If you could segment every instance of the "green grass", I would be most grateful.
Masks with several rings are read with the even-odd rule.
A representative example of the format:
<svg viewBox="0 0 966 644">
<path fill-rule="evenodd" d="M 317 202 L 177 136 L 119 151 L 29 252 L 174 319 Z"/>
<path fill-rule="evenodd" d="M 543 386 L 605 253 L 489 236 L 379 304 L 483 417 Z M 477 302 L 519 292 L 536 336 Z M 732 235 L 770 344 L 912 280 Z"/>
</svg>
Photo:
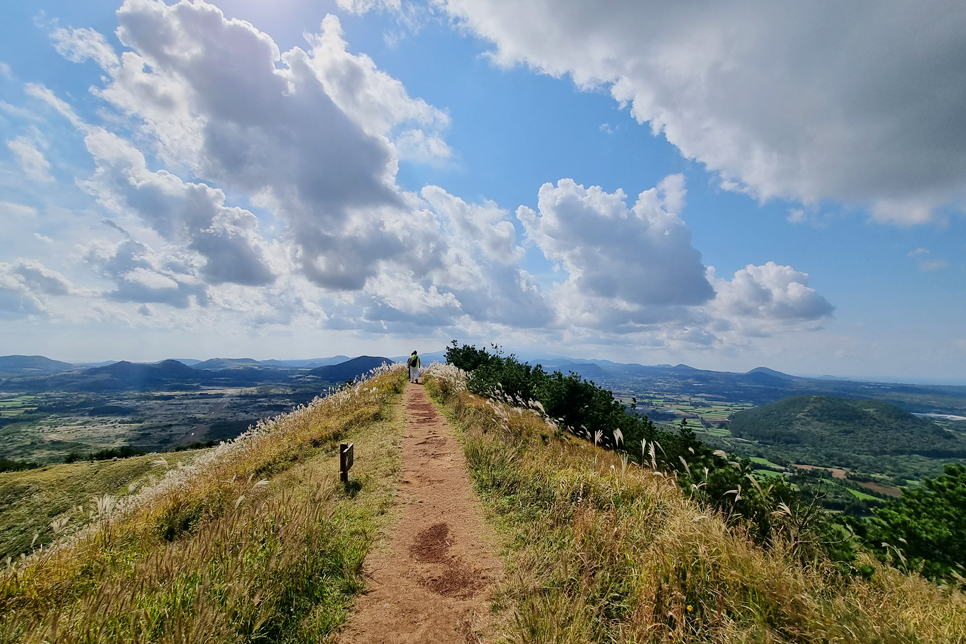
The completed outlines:
<svg viewBox="0 0 966 644">
<path fill-rule="evenodd" d="M 780 470 L 784 469 L 782 466 L 772 462 L 765 458 L 759 457 L 749 457 L 749 460 L 753 463 L 765 466 L 773 469 Z"/>
<path fill-rule="evenodd" d="M 801 644 L 809 642 L 942 644 L 966 642 L 966 599 L 962 593 L 878 564 L 874 558 L 862 554 L 857 564 L 867 566 L 872 578 L 843 577 L 828 560 L 801 562 L 791 547 L 780 545 L 766 551 L 756 546 L 738 529 L 729 529 L 722 518 L 686 498 L 675 482 L 644 468 L 623 463 L 618 456 L 549 426 L 534 412 L 515 413 L 466 392 L 457 374 L 443 366 L 427 380 L 427 388 L 460 430 L 473 480 L 505 544 L 506 576 L 495 597 L 495 610 L 505 615 L 504 641 L 518 644 L 606 642 L 687 642 Z"/>
<path fill-rule="evenodd" d="M 863 500 L 868 500 L 872 501 L 877 502 L 881 501 L 881 499 L 852 488 L 846 488 L 852 494 L 857 498 Z"/>
<path fill-rule="evenodd" d="M 778 472 L 770 469 L 756 469 L 752 471 L 756 477 L 765 479 L 770 478 L 782 478 L 786 475 L 782 472 Z"/>
<path fill-rule="evenodd" d="M 18 416 L 26 412 L 36 411 L 36 405 L 32 404 L 34 396 L 19 396 L 15 398 L 0 400 L 0 417 L 13 417 Z"/>
</svg>

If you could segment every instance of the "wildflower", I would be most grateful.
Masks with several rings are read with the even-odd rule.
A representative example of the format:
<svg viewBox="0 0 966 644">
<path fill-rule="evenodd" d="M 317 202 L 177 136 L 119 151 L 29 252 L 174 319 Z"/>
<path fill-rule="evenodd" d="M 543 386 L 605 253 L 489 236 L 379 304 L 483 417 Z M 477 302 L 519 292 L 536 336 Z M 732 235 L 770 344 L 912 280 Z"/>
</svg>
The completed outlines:
<svg viewBox="0 0 966 644">
<path fill-rule="evenodd" d="M 693 612 L 693 606 L 690 604 L 689 603 L 686 607 L 686 608 L 689 613 L 692 612 Z"/>
</svg>

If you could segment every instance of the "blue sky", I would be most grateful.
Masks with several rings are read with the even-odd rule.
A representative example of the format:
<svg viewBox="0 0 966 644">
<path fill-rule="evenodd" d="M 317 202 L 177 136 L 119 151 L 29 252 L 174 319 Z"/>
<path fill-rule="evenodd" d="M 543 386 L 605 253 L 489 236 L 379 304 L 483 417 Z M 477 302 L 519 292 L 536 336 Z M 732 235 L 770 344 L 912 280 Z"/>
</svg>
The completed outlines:
<svg viewBox="0 0 966 644">
<path fill-rule="evenodd" d="M 452 338 L 537 353 L 738 370 L 764 365 L 792 373 L 966 381 L 966 219 L 966 81 L 965 10 L 952 2 L 925 16 L 900 3 L 815 4 L 780 13 L 757 1 L 670 8 L 641 3 L 539 2 L 509 8 L 497 0 L 420 2 L 361 0 L 171 4 L 115 2 L 33 2 L 9 7 L 0 32 L 0 206 L 0 353 L 35 353 L 66 360 L 154 360 L 172 356 L 284 358 L 439 349 Z"/>
</svg>

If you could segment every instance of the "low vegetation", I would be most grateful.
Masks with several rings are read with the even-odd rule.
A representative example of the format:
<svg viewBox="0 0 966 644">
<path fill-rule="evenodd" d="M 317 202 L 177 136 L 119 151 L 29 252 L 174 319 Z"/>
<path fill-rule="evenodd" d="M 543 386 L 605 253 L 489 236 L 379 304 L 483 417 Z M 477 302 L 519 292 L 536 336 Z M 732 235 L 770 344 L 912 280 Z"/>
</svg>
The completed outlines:
<svg viewBox="0 0 966 644">
<path fill-rule="evenodd" d="M 71 463 L 83 460 L 93 461 L 98 460 L 108 460 L 145 455 L 145 451 L 128 445 L 119 447 L 103 449 L 84 455 L 76 451 L 71 451 L 64 459 L 64 463 Z"/>
<path fill-rule="evenodd" d="M 156 468 L 168 471 L 158 482 L 124 498 L 105 495 L 84 504 L 96 516 L 91 525 L 9 564 L 0 577 L 0 642 L 317 642 L 343 621 L 349 600 L 361 587 L 360 568 L 392 497 L 403 424 L 396 402 L 406 376 L 401 368 L 385 368 L 370 379 L 259 425 L 237 439 L 201 453 L 192 463 L 180 465 L 156 457 Z M 348 486 L 338 482 L 337 443 L 345 438 L 354 441 L 359 458 Z M 58 467 L 93 467 L 86 463 Z"/>
<path fill-rule="evenodd" d="M 0 457 L 0 473 L 7 472 L 22 471 L 40 467 L 39 464 L 27 461 L 22 461 L 14 459 L 9 459 L 4 457 Z"/>
<path fill-rule="evenodd" d="M 796 512 L 788 508 L 786 527 L 764 545 L 750 533 L 748 524 L 730 522 L 728 513 L 688 495 L 674 478 L 681 478 L 677 470 L 666 470 L 647 457 L 639 466 L 628 455 L 602 449 L 565 431 L 534 403 L 509 405 L 477 395 L 467 389 L 466 374 L 450 365 L 433 368 L 426 387 L 462 430 L 465 450 L 477 488 L 498 521 L 506 546 L 508 573 L 497 603 L 509 613 L 507 639 L 513 642 L 659 642 L 682 641 L 735 642 L 898 642 L 934 643 L 966 642 L 966 599 L 960 591 L 890 567 L 869 554 L 858 554 L 855 566 L 865 574 L 847 574 L 819 548 L 804 552 L 797 544 Z M 730 496 L 734 499 L 757 487 L 749 482 Z"/>
<path fill-rule="evenodd" d="M 661 447 L 654 457 L 660 463 L 671 468 L 677 468 L 680 458 L 693 455 L 695 446 L 699 445 L 692 432 L 685 430 L 678 432 L 668 431 L 655 425 L 649 419 L 627 414 L 623 405 L 615 399 L 611 392 L 588 381 L 573 373 L 566 375 L 559 371 L 547 373 L 541 365 L 522 364 L 514 355 L 503 356 L 498 348 L 493 352 L 466 345 L 460 346 L 454 341 L 446 352 L 447 362 L 469 373 L 467 386 L 472 393 L 519 404 L 527 404 L 535 400 L 551 420 L 598 444 L 613 448 L 646 442 Z"/>
</svg>

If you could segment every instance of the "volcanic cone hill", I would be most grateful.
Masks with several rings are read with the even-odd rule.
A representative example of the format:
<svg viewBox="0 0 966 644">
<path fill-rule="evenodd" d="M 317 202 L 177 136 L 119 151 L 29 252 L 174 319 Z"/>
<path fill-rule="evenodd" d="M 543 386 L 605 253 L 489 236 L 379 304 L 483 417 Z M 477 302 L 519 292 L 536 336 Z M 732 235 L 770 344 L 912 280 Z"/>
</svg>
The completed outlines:
<svg viewBox="0 0 966 644">
<path fill-rule="evenodd" d="M 827 396 L 807 395 L 788 398 L 734 414 L 731 418 L 729 428 L 736 437 L 756 440 L 761 443 L 797 446 L 830 452 L 837 451 L 863 455 L 896 455 L 917 454 L 934 458 L 966 458 L 966 442 L 957 435 L 888 403 L 870 400 L 850 399 Z"/>
</svg>

